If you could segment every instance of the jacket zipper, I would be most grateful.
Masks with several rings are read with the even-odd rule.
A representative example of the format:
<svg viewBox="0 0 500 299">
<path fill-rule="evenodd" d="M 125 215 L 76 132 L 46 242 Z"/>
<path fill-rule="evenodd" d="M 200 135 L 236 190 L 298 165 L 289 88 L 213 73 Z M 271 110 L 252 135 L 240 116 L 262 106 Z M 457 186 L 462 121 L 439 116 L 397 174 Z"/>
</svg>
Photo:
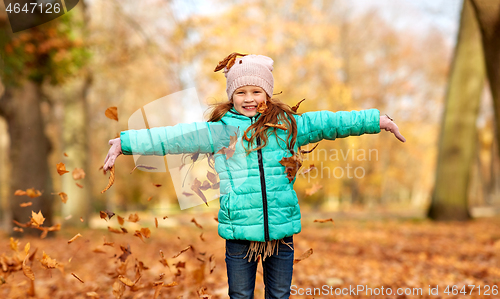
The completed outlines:
<svg viewBox="0 0 500 299">
<path fill-rule="evenodd" d="M 259 169 L 261 186 L 262 196 L 263 205 L 264 219 L 264 224 L 265 242 L 269 241 L 269 234 L 268 219 L 267 198 L 266 186 L 264 174 L 264 170 L 262 158 L 262 150 L 258 148 L 258 157 Z M 261 137 L 257 137 L 257 146 L 261 146 L 260 138 Z M 251 122 L 253 125 L 253 117 L 251 117 Z"/>
</svg>

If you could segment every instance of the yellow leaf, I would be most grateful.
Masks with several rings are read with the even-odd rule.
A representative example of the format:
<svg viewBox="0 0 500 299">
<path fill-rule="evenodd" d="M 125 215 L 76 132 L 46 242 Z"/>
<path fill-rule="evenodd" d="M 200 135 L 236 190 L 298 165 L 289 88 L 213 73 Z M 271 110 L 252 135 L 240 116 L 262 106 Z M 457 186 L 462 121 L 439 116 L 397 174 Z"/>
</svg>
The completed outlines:
<svg viewBox="0 0 500 299">
<path fill-rule="evenodd" d="M 75 168 L 72 173 L 73 179 L 76 180 L 83 179 L 85 177 L 85 173 L 83 169 L 81 168 Z"/>
<path fill-rule="evenodd" d="M 41 192 L 40 191 L 35 189 L 36 188 L 31 188 L 26 190 L 26 194 L 31 198 L 33 198 L 41 196 Z"/>
<path fill-rule="evenodd" d="M 78 238 L 83 236 L 79 233 L 76 235 L 68 241 L 68 245 L 69 244 L 76 240 Z"/>
<path fill-rule="evenodd" d="M 26 191 L 18 189 L 18 190 L 15 191 L 14 195 L 17 196 L 22 196 L 27 194 Z"/>
<path fill-rule="evenodd" d="M 10 246 L 13 251 L 17 252 L 18 250 L 19 240 L 15 239 L 12 236 L 10 239 Z"/>
<path fill-rule="evenodd" d="M 25 246 L 24 250 L 26 255 L 28 255 L 30 248 L 30 243 L 28 242 Z"/>
<path fill-rule="evenodd" d="M 55 268 L 58 264 L 56 261 L 57 260 L 52 259 L 44 252 L 43 251 L 43 256 L 41 260 L 40 261 L 43 267 L 47 269 Z"/>
<path fill-rule="evenodd" d="M 42 225 L 45 219 L 40 211 L 37 213 L 36 214 L 33 210 L 32 212 L 31 223 L 36 227 Z"/>
<path fill-rule="evenodd" d="M 107 117 L 114 120 L 118 121 L 118 116 L 117 107 L 113 106 L 106 109 L 105 113 L 106 117 Z"/>
<path fill-rule="evenodd" d="M 61 162 L 56 165 L 57 171 L 60 174 L 58 175 L 62 175 L 68 172 L 65 167 L 65 164 Z"/>
</svg>

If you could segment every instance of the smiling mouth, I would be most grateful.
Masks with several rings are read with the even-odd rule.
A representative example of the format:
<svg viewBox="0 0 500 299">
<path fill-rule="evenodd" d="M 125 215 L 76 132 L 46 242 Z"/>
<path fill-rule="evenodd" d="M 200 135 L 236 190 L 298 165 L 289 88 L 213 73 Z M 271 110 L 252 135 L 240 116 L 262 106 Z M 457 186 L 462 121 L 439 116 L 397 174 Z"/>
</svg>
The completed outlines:
<svg viewBox="0 0 500 299">
<path fill-rule="evenodd" d="M 255 110 L 257 106 L 244 106 L 242 107 L 246 110 L 250 110 L 251 112 L 251 110 Z"/>
</svg>

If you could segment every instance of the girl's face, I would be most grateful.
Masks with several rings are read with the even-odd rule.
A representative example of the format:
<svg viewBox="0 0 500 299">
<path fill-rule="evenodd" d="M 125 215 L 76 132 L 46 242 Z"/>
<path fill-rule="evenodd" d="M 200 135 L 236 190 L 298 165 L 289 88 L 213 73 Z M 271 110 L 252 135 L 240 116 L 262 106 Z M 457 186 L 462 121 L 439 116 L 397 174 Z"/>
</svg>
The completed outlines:
<svg viewBox="0 0 500 299">
<path fill-rule="evenodd" d="M 235 90 L 233 94 L 232 100 L 236 111 L 246 116 L 251 117 L 255 115 L 257 106 L 262 102 L 266 101 L 267 98 L 266 93 L 261 87 L 248 85 L 249 86 L 243 86 Z"/>
</svg>

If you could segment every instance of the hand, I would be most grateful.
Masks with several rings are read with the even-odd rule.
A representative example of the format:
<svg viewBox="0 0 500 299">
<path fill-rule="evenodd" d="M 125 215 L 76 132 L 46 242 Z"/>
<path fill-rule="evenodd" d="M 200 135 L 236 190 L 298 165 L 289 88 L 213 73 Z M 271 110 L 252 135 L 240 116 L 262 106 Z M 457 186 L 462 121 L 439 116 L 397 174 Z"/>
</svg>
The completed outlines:
<svg viewBox="0 0 500 299">
<path fill-rule="evenodd" d="M 380 116 L 380 129 L 384 129 L 387 131 L 389 131 L 395 135 L 401 142 L 405 142 L 406 140 L 400 133 L 398 127 L 393 121 L 391 118 L 386 115 L 382 115 L 384 116 Z"/>
<path fill-rule="evenodd" d="M 114 164 L 116 159 L 119 155 L 123 153 L 121 149 L 121 142 L 120 138 L 114 138 L 116 139 L 109 140 L 109 144 L 112 145 L 104 161 L 104 164 L 103 169 L 105 174 L 108 169 L 111 169 Z"/>
</svg>

